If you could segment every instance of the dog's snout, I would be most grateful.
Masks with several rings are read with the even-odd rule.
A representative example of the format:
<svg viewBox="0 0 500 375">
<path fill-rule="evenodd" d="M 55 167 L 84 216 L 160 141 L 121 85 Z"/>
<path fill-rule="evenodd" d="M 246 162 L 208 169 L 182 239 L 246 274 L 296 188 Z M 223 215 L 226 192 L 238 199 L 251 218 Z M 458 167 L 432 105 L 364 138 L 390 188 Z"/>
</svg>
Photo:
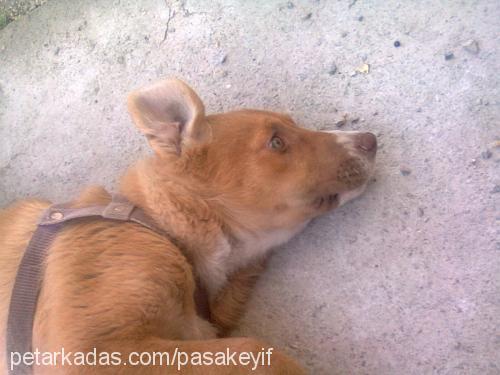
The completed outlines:
<svg viewBox="0 0 500 375">
<path fill-rule="evenodd" d="M 376 137 L 373 133 L 367 132 L 363 133 L 361 133 L 357 135 L 355 141 L 356 147 L 366 152 L 374 153 L 376 151 L 377 147 L 377 141 Z"/>
</svg>

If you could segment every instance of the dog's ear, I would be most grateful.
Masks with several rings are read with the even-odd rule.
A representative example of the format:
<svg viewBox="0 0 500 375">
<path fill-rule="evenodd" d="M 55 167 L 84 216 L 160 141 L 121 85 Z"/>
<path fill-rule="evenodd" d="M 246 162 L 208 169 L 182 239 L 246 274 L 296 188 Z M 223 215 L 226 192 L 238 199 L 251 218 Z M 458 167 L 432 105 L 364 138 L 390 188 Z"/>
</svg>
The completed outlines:
<svg viewBox="0 0 500 375">
<path fill-rule="evenodd" d="M 128 109 L 137 127 L 146 135 L 152 148 L 159 154 L 170 153 L 174 152 L 180 154 L 183 147 L 194 142 L 202 142 L 207 138 L 208 128 L 205 121 L 204 105 L 195 92 L 185 83 L 177 79 L 166 79 L 132 92 L 128 95 Z"/>
</svg>

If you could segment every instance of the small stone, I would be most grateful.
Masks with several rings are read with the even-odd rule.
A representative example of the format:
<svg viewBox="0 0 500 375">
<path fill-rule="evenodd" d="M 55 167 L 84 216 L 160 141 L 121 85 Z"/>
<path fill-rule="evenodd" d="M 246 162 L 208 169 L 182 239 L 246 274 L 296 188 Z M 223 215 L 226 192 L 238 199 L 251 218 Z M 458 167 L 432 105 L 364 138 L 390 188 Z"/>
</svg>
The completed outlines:
<svg viewBox="0 0 500 375">
<path fill-rule="evenodd" d="M 287 8 L 289 9 L 293 9 L 295 6 L 293 2 L 289 1 L 287 4 Z"/>
<path fill-rule="evenodd" d="M 454 54 L 452 52 L 449 52 L 445 53 L 444 57 L 446 61 L 448 61 L 454 58 Z"/>
<path fill-rule="evenodd" d="M 302 20 L 308 20 L 312 17 L 312 13 L 310 12 L 308 13 L 304 16 L 303 15 Z"/>
<path fill-rule="evenodd" d="M 417 212 L 418 216 L 418 217 L 422 217 L 424 216 L 424 212 L 423 208 L 419 207 Z"/>
<path fill-rule="evenodd" d="M 402 46 L 401 45 L 400 41 L 396 40 L 394 43 L 394 47 L 398 48 L 398 47 Z"/>
<path fill-rule="evenodd" d="M 364 19 L 364 17 L 362 16 L 360 16 L 356 19 L 360 22 L 362 22 Z"/>
<path fill-rule="evenodd" d="M 364 63 L 356 69 L 356 72 L 364 74 L 368 74 L 370 70 L 370 65 L 366 63 Z"/>
<path fill-rule="evenodd" d="M 56 55 L 58 55 L 60 51 L 60 47 L 56 47 L 54 51 L 54 55 L 58 56 Z"/>
<path fill-rule="evenodd" d="M 78 31 L 82 31 L 85 27 L 86 29 L 87 23 L 87 22 L 85 19 L 84 21 L 77 29 Z"/>
<path fill-rule="evenodd" d="M 333 64 L 331 65 L 328 73 L 330 75 L 334 75 L 337 71 L 337 65 L 335 63 L 331 63 Z"/>
<path fill-rule="evenodd" d="M 500 193 L 500 185 L 495 185 L 492 191 L 490 192 L 493 193 Z"/>
<path fill-rule="evenodd" d="M 416 112 L 420 112 L 418 113 L 422 112 L 422 108 L 420 107 L 418 108 L 417 108 Z"/>
<path fill-rule="evenodd" d="M 344 119 L 338 121 L 334 124 L 339 128 L 342 127 L 346 124 L 346 120 L 342 120 Z"/>
<path fill-rule="evenodd" d="M 222 54 L 219 59 L 219 64 L 221 64 L 221 65 L 225 63 L 227 60 L 227 54 Z"/>
<path fill-rule="evenodd" d="M 463 48 L 468 52 L 475 55 L 479 53 L 479 51 L 480 51 L 478 42 L 474 40 L 470 40 L 463 44 Z"/>
<path fill-rule="evenodd" d="M 410 175 L 412 171 L 408 166 L 406 166 L 402 165 L 401 167 L 400 165 L 400 171 L 401 175 L 406 176 Z"/>
<path fill-rule="evenodd" d="M 344 31 L 341 33 L 341 37 L 344 38 L 348 35 L 348 32 L 346 31 Z"/>
<path fill-rule="evenodd" d="M 343 127 L 347 122 L 347 114 L 344 114 L 342 119 L 336 122 L 335 125 L 340 128 L 341 127 Z"/>
<path fill-rule="evenodd" d="M 491 158 L 492 154 L 493 153 L 489 150 L 487 150 L 481 153 L 481 157 L 486 160 Z"/>
<path fill-rule="evenodd" d="M 358 117 L 356 117 L 352 119 L 351 122 L 353 124 L 355 124 L 359 122 L 360 120 L 360 118 Z"/>
</svg>

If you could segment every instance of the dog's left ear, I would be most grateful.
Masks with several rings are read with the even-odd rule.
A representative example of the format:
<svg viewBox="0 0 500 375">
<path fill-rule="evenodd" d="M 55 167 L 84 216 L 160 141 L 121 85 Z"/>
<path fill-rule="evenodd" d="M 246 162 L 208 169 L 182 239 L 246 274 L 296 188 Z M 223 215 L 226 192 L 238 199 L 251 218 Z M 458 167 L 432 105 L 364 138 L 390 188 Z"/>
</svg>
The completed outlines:
<svg viewBox="0 0 500 375">
<path fill-rule="evenodd" d="M 146 136 L 153 149 L 159 154 L 170 153 L 174 152 L 180 155 L 183 147 L 192 143 L 202 142 L 207 139 L 209 130 L 206 124 L 204 106 L 201 100 L 193 90 L 183 81 L 176 79 L 167 79 L 131 92 L 128 97 L 128 109 L 136 125 Z"/>
</svg>

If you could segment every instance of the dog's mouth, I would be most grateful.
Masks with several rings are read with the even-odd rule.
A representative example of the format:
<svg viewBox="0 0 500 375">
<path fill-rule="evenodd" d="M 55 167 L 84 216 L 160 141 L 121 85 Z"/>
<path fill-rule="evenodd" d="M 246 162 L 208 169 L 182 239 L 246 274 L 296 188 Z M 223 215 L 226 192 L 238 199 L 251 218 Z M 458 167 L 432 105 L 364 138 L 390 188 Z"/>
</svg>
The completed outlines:
<svg viewBox="0 0 500 375">
<path fill-rule="evenodd" d="M 331 209 L 337 206 L 339 202 L 339 194 L 337 193 L 330 193 L 332 194 L 321 195 L 316 197 L 313 201 L 313 205 L 317 210 L 330 209 Z"/>
</svg>

